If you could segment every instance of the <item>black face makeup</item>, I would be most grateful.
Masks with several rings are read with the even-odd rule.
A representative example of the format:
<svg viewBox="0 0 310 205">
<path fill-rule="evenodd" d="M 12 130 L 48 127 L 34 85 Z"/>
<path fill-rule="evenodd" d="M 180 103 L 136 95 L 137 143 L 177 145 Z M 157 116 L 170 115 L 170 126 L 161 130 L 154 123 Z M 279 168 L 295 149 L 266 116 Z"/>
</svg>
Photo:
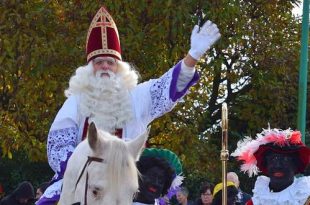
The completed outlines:
<svg viewBox="0 0 310 205">
<path fill-rule="evenodd" d="M 294 157 L 289 155 L 271 152 L 267 154 L 266 158 L 266 162 L 268 174 L 270 178 L 270 186 L 269 186 L 273 191 L 277 192 L 281 191 L 286 188 L 293 183 L 296 169 L 296 166 L 294 161 Z"/>
<path fill-rule="evenodd" d="M 166 179 L 164 170 L 163 170 L 159 167 L 152 167 L 143 174 L 142 179 L 139 180 L 139 192 L 137 197 L 137 201 L 145 203 L 154 203 L 155 199 L 160 197 L 160 196 L 163 191 L 164 184 Z"/>
</svg>

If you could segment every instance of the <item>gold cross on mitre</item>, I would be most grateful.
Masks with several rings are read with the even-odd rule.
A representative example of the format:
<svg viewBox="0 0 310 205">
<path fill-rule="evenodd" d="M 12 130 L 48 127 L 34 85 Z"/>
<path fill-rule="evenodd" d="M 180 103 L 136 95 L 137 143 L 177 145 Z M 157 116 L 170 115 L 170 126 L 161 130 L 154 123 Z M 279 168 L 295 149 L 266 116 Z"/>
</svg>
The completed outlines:
<svg viewBox="0 0 310 205">
<path fill-rule="evenodd" d="M 104 8 L 102 7 L 97 14 L 99 13 L 100 13 L 99 16 L 96 15 L 95 19 L 96 17 L 98 18 L 96 23 L 94 27 L 101 27 L 103 33 L 106 33 L 106 28 L 109 27 L 113 28 L 113 22 L 114 24 L 113 20 L 110 15 L 105 15 L 108 14 Z M 110 20 L 109 18 L 110 16 Z M 111 22 L 112 20 L 112 24 Z"/>
<path fill-rule="evenodd" d="M 88 29 L 87 39 L 89 39 L 89 36 L 91 32 L 94 28 L 100 27 L 101 29 L 101 34 L 102 44 L 103 48 L 107 48 L 107 28 L 109 27 L 115 29 L 118 38 L 119 40 L 118 31 L 116 25 L 112 17 L 104 7 L 101 7 L 97 13 L 96 14 L 91 23 L 89 30 Z"/>
<path fill-rule="evenodd" d="M 112 32 L 116 34 L 113 35 L 116 35 L 119 42 L 119 40 L 118 31 L 115 23 L 112 17 L 107 10 L 103 7 L 101 7 L 96 14 L 93 19 L 88 30 L 87 37 L 86 45 L 88 45 L 88 42 L 91 35 L 94 35 L 91 33 L 100 33 L 102 46 L 100 50 L 95 51 L 90 54 L 89 53 L 89 57 L 101 52 L 110 52 L 115 55 L 119 56 L 120 60 L 121 58 L 120 54 L 116 53 L 112 50 L 108 48 L 109 36 L 108 30 L 115 30 Z"/>
</svg>

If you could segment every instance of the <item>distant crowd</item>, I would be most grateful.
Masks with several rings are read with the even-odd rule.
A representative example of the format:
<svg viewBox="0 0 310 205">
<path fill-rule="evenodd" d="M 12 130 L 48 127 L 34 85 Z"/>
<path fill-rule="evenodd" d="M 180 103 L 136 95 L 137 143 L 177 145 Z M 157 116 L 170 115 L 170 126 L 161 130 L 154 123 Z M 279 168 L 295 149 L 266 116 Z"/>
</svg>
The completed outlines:
<svg viewBox="0 0 310 205">
<path fill-rule="evenodd" d="M 209 182 L 204 182 L 200 188 L 200 196 L 196 200 L 192 201 L 188 199 L 190 193 L 188 189 L 184 185 L 177 191 L 176 198 L 179 205 L 221 205 L 222 201 L 222 190 L 223 184 L 219 183 L 215 185 Z M 241 190 L 239 186 L 240 182 L 238 176 L 235 172 L 228 172 L 227 175 L 227 204 L 232 204 L 245 205 L 247 201 L 251 200 L 251 195 Z"/>
<path fill-rule="evenodd" d="M 222 182 L 214 186 L 214 184 L 210 182 L 204 182 L 201 186 L 199 192 L 200 196 L 195 200 L 189 200 L 189 195 L 190 193 L 187 187 L 183 186 L 179 187 L 176 193 L 174 202 L 166 201 L 166 204 L 174 204 L 176 203 L 180 205 L 216 205 L 221 204 L 222 188 Z M 50 182 L 45 182 L 40 185 L 35 189 L 31 182 L 27 181 L 22 181 L 16 188 L 16 189 L 9 194 L 4 196 L 3 186 L 0 186 L 0 205 L 33 205 L 42 195 L 48 186 Z M 236 201 L 238 204 L 243 205 L 252 197 L 247 193 L 243 192 L 239 187 L 240 183 L 238 176 L 235 172 L 228 172 L 227 175 L 227 191 L 228 201 Z"/>
<path fill-rule="evenodd" d="M 27 181 L 24 181 L 19 184 L 18 185 L 13 192 L 7 195 L 5 197 L 3 188 L 0 183 L 0 196 L 1 202 L 0 200 L 0 205 L 31 205 L 35 203 L 35 201 L 39 199 L 42 195 L 48 186 L 50 182 L 45 182 L 41 184 L 36 188 L 36 192 L 31 182 Z"/>
</svg>

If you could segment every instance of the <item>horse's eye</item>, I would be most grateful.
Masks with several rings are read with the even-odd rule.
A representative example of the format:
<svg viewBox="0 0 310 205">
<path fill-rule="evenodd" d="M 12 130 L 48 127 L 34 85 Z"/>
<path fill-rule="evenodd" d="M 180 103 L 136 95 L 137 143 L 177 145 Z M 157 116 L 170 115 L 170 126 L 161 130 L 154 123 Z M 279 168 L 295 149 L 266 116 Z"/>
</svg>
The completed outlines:
<svg viewBox="0 0 310 205">
<path fill-rule="evenodd" d="M 93 197 L 97 198 L 101 198 L 103 194 L 102 192 L 103 190 L 98 187 L 93 187 L 92 189 L 91 187 L 91 192 L 93 196 Z"/>
</svg>

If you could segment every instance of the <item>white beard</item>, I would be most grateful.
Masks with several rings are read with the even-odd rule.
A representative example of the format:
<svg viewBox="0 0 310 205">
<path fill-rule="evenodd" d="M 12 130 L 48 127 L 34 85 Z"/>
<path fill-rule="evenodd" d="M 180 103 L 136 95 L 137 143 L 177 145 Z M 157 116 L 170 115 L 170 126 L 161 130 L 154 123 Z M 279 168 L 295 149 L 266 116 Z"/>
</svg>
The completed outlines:
<svg viewBox="0 0 310 205">
<path fill-rule="evenodd" d="M 125 123 L 132 119 L 132 108 L 130 100 L 129 92 L 123 84 L 120 77 L 111 72 L 109 72 L 110 77 L 100 77 L 102 72 L 98 71 L 95 77 L 91 71 L 86 71 L 88 66 L 90 66 L 92 71 L 92 66 L 89 65 L 81 69 L 86 69 L 83 71 L 77 72 L 77 74 L 71 78 L 69 87 L 65 94 L 75 94 L 80 96 L 80 100 L 79 111 L 83 116 L 89 117 L 89 122 L 95 122 L 96 126 L 100 129 L 104 130 L 111 133 L 115 133 L 115 129 L 124 127 Z M 85 77 L 86 74 L 89 77 Z"/>
</svg>

